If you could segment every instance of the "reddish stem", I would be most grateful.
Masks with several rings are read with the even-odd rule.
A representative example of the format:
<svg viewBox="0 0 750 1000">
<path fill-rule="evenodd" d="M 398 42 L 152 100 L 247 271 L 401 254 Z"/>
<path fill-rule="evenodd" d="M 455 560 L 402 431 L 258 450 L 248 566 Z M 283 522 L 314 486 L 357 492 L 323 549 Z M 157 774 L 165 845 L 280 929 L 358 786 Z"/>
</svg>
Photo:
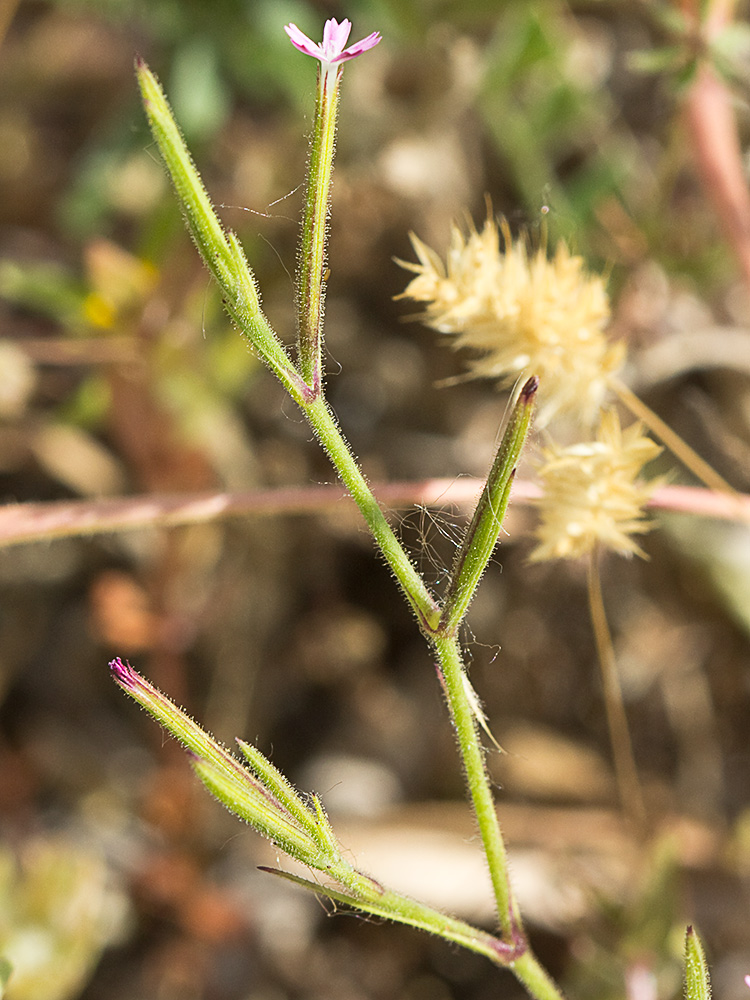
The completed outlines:
<svg viewBox="0 0 750 1000">
<path fill-rule="evenodd" d="M 750 289 L 750 195 L 743 168 L 742 152 L 731 92 L 707 59 L 703 59 L 687 92 L 685 102 L 685 119 L 691 138 L 698 171 L 708 198 L 712 204 L 725 235 L 737 259 L 747 284 Z M 735 5 L 734 0 L 713 0 L 704 19 L 700 21 L 699 0 L 682 0 L 682 9 L 692 21 L 703 42 L 707 46 L 732 20 Z"/>
<path fill-rule="evenodd" d="M 210 522 L 240 516 L 289 516 L 331 510 L 350 499 L 342 487 L 334 485 L 234 493 L 159 494 L 77 501 L 38 502 L 0 506 L 0 548 L 25 543 L 130 530 L 146 526 L 163 527 Z M 396 508 L 423 506 L 435 509 L 451 507 L 467 508 L 475 502 L 484 482 L 471 477 L 373 485 L 374 491 L 382 502 Z M 655 491 L 647 507 L 687 513 L 717 519 L 750 523 L 750 494 L 731 495 L 693 486 L 664 486 Z M 516 479 L 513 486 L 512 503 L 527 504 L 538 498 L 540 491 L 537 484 Z"/>
</svg>

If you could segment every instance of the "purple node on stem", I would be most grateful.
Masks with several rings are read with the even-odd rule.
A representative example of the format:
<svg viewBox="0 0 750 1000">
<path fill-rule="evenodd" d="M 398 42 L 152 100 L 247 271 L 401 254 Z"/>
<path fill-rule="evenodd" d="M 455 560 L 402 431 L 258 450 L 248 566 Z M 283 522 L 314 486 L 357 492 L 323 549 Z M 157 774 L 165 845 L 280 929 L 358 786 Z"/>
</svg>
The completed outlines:
<svg viewBox="0 0 750 1000">
<path fill-rule="evenodd" d="M 514 962 L 528 951 L 528 941 L 519 926 L 513 914 L 511 914 L 511 941 L 509 942 L 497 938 L 493 943 L 493 947 L 503 962 L 508 963 Z"/>
</svg>

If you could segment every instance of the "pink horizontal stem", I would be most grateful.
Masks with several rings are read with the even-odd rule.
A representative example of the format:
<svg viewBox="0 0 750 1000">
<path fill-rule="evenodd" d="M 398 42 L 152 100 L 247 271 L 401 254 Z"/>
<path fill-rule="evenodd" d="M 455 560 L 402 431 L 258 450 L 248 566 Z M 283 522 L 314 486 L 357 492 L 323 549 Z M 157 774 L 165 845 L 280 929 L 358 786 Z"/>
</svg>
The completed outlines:
<svg viewBox="0 0 750 1000">
<path fill-rule="evenodd" d="M 86 500 L 14 504 L 0 507 L 0 547 L 59 538 L 118 532 L 153 526 L 166 527 L 201 523 L 233 517 L 295 515 L 329 511 L 350 498 L 339 484 L 309 487 L 262 490 L 239 493 L 159 494 Z M 373 491 L 385 505 L 396 508 L 420 505 L 437 508 L 450 506 L 467 507 L 475 502 L 483 486 L 483 480 L 463 476 L 455 479 L 430 479 L 413 482 L 376 484 Z M 750 522 L 750 496 L 723 494 L 696 487 L 665 486 L 656 491 L 650 503 L 650 508 L 676 511 L 706 517 Z M 539 487 L 528 481 L 515 481 L 511 500 L 524 505 L 539 497 Z"/>
</svg>

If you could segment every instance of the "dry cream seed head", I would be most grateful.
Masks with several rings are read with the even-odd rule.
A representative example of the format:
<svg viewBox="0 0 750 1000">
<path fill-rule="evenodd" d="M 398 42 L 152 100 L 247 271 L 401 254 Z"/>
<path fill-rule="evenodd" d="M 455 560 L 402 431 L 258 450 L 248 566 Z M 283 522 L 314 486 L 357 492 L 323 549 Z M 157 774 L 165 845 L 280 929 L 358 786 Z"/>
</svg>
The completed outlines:
<svg viewBox="0 0 750 1000">
<path fill-rule="evenodd" d="M 558 414 L 570 415 L 589 427 L 595 420 L 607 396 L 609 380 L 624 362 L 624 344 L 609 342 L 604 332 L 610 320 L 610 306 L 603 276 L 588 273 L 581 257 L 573 255 L 562 240 L 550 260 L 544 247 L 530 253 L 524 240 L 513 242 L 507 223 L 502 221 L 502 237 L 494 220 L 488 217 L 481 232 L 471 229 L 465 235 L 454 225 L 445 261 L 415 236 L 411 238 L 419 263 L 399 263 L 416 274 L 401 296 L 425 304 L 421 319 L 438 332 L 455 335 L 454 347 L 468 347 L 476 355 L 469 364 L 472 377 L 498 379 L 504 387 L 532 373 L 540 377 L 538 424 L 544 424 Z"/>
<path fill-rule="evenodd" d="M 622 432 L 616 411 L 603 413 L 596 440 L 563 448 L 552 445 L 544 450 L 538 473 L 544 491 L 539 503 L 540 519 L 536 534 L 539 543 L 530 556 L 533 561 L 585 557 L 597 544 L 625 555 L 643 554 L 631 536 L 651 529 L 642 508 L 658 485 L 658 481 L 645 482 L 639 478 L 645 465 L 660 453 L 661 448 L 643 434 L 641 424 L 635 423 Z"/>
</svg>

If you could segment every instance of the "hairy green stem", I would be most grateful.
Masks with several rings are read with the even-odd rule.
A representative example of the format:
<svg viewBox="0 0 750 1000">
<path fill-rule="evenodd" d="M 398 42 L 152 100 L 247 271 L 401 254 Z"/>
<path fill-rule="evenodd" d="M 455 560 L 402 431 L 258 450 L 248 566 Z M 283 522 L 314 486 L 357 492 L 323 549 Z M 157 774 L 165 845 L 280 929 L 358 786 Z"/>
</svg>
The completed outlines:
<svg viewBox="0 0 750 1000">
<path fill-rule="evenodd" d="M 512 940 L 521 929 L 521 922 L 509 881 L 507 855 L 485 766 L 484 753 L 478 734 L 476 714 L 467 694 L 465 671 L 459 644 L 455 636 L 438 635 L 433 638 L 433 644 L 438 660 L 443 685 L 453 722 L 469 789 L 488 865 L 498 912 L 498 917 L 505 939 Z"/>
<path fill-rule="evenodd" d="M 405 553 L 368 486 L 324 399 L 319 397 L 303 406 L 303 410 L 336 469 L 355 500 L 436 653 L 446 698 L 454 725 L 467 782 L 483 845 L 495 897 L 502 940 L 492 937 L 477 939 L 473 930 L 467 939 L 463 923 L 458 927 L 437 912 L 390 892 L 375 901 L 331 896 L 372 913 L 391 918 L 430 931 L 487 956 L 497 964 L 507 965 L 537 1000 L 562 1000 L 562 995 L 527 946 L 519 911 L 510 885 L 507 854 L 484 761 L 484 753 L 478 734 L 476 713 L 469 697 L 460 646 L 455 636 L 441 631 L 439 607 Z"/>
<path fill-rule="evenodd" d="M 343 482 L 356 502 L 382 553 L 397 579 L 410 605 L 417 616 L 421 626 L 429 631 L 436 627 L 439 617 L 438 605 L 415 568 L 395 534 L 367 483 L 325 400 L 322 396 L 302 405 L 303 411 Z"/>
<path fill-rule="evenodd" d="M 531 996 L 539 1000 L 563 1000 L 563 995 L 555 983 L 531 951 L 527 951 L 511 964 L 510 967 L 516 977 L 525 987 Z"/>
<path fill-rule="evenodd" d="M 322 328 L 325 291 L 324 273 L 337 114 L 342 65 L 337 72 L 328 72 L 319 66 L 315 120 L 311 144 L 306 201 L 300 244 L 297 292 L 298 351 L 301 374 L 315 395 L 320 392 L 322 383 Z"/>
<path fill-rule="evenodd" d="M 433 934 L 484 956 L 498 966 L 514 968 L 520 956 L 518 947 L 508 945 L 493 935 L 392 890 L 382 888 L 378 891 L 361 891 L 357 888 L 363 877 L 352 868 L 350 874 L 340 868 L 331 871 L 331 875 L 350 891 L 345 892 L 330 886 L 321 884 L 281 870 L 262 866 L 264 870 L 309 889 L 332 900 L 385 919 L 401 923 Z"/>
</svg>

